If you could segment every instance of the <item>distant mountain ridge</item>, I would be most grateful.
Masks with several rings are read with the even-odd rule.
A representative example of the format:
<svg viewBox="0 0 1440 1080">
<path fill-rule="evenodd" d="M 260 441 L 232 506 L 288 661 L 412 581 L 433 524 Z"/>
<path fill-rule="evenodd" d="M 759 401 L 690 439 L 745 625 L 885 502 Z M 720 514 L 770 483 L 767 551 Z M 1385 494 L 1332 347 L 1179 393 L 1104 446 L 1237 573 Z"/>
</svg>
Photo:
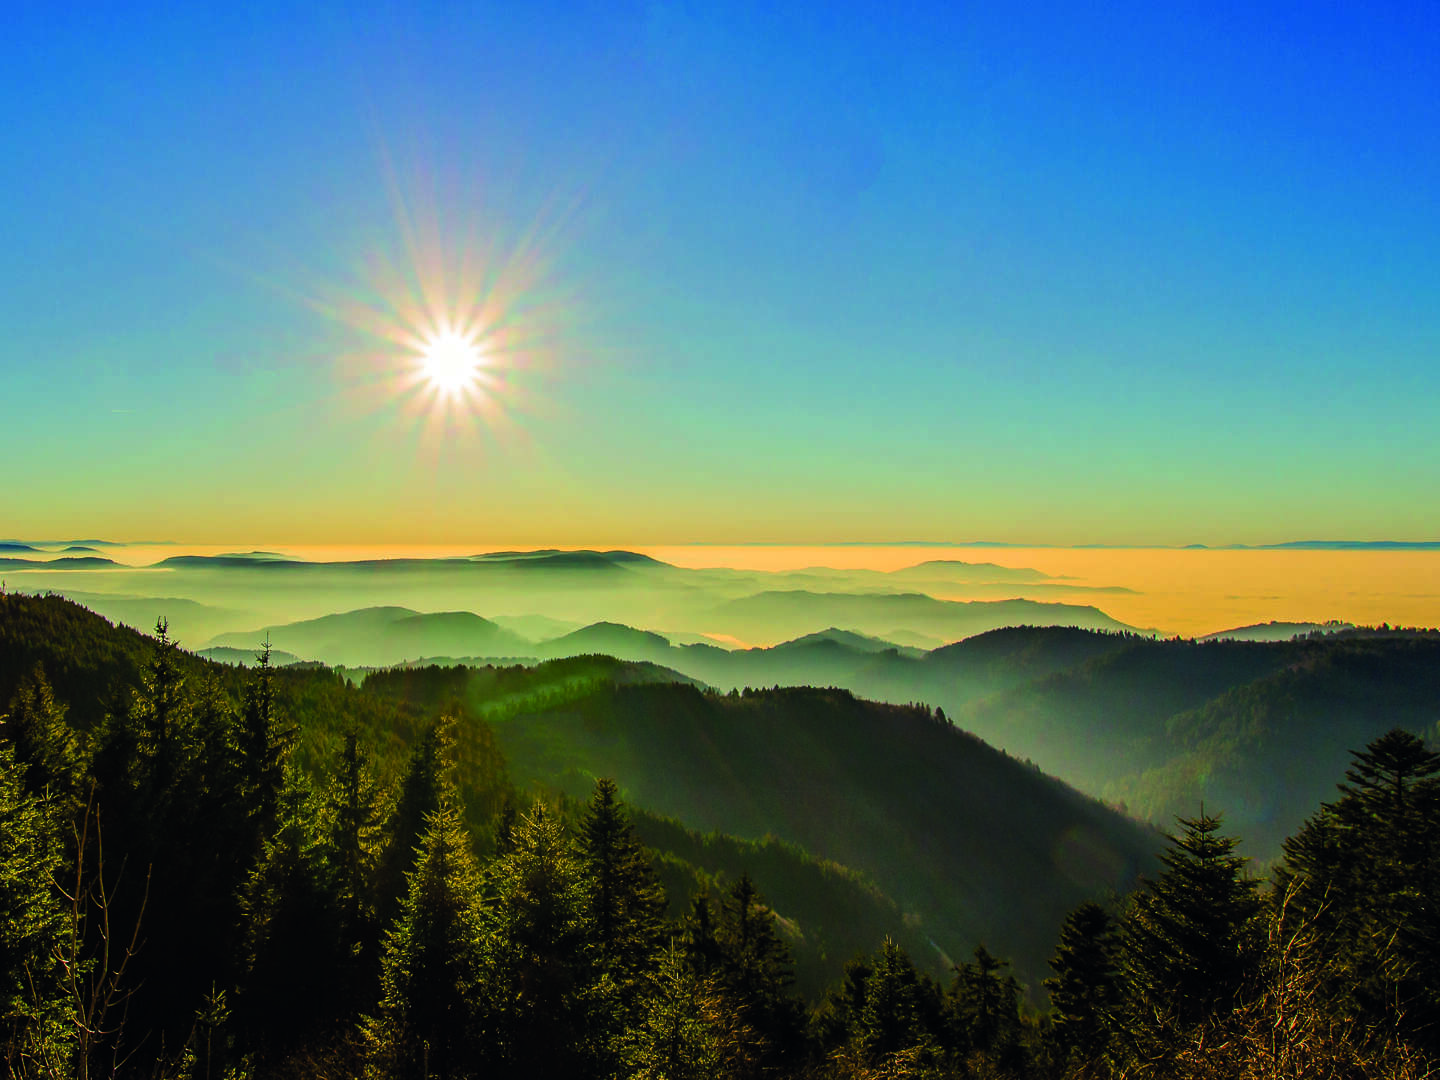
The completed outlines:
<svg viewBox="0 0 1440 1080">
<path fill-rule="evenodd" d="M 90 570 L 120 566 L 115 561 L 102 556 L 63 556 L 52 559 L 28 559 L 13 557 L 0 557 L 0 567 L 19 570 Z"/>
<path fill-rule="evenodd" d="M 816 593 L 803 590 L 765 591 L 717 606 L 715 615 L 753 637 L 773 636 L 792 637 L 813 631 L 816 622 L 826 625 L 843 626 L 864 634 L 880 634 L 885 627 L 900 626 L 954 640 L 1006 626 L 1025 625 L 1068 625 L 1099 630 L 1136 631 L 1094 607 L 1018 599 L 995 601 L 942 601 L 921 593 L 880 594 L 844 592 Z"/>
<path fill-rule="evenodd" d="M 215 662 L 235 665 L 254 666 L 258 661 L 260 650 L 225 647 L 214 647 L 196 650 L 196 655 Z M 305 662 L 293 654 L 272 649 L 269 655 L 271 665 L 278 667 Z"/>
<path fill-rule="evenodd" d="M 1389 540 L 1367 541 L 1329 540 L 1305 540 L 1263 545 L 1233 545 L 1240 548 L 1249 547 L 1258 550 L 1440 550 L 1440 541 L 1399 541 Z"/>
<path fill-rule="evenodd" d="M 272 645 L 302 658 L 353 667 L 379 667 L 428 656 L 534 655 L 531 642 L 475 614 L 462 611 L 423 613 L 399 606 L 381 606 L 334 614 L 307 620 L 218 635 L 209 642 L 211 647 L 254 648 L 267 638 Z"/>
<path fill-rule="evenodd" d="M 1273 621 L 1232 628 L 1204 635 L 1196 639 L 1200 641 L 1227 640 L 1270 641 L 1284 641 L 1300 635 L 1335 633 L 1358 629 L 1354 624 L 1336 620 L 1320 623 Z"/>
<path fill-rule="evenodd" d="M 1205 805 L 1226 815 L 1227 824 L 1257 857 L 1266 858 L 1330 792 L 1334 777 L 1344 773 L 1350 752 L 1398 723 L 1431 738 L 1440 738 L 1440 634 L 1346 631 L 1293 640 L 1166 640 L 1064 627 L 1011 627 L 980 634 L 916 657 L 897 649 L 855 646 L 847 632 L 813 634 L 766 649 L 726 650 L 704 645 L 664 645 L 661 636 L 611 625 L 575 639 L 630 660 L 654 663 L 720 688 L 810 685 L 841 687 L 871 699 L 899 704 L 917 701 L 940 706 L 954 722 L 1006 751 L 1163 827 Z"/>
<path fill-rule="evenodd" d="M 1011 663 L 1032 677 L 1038 672 L 1034 641 L 1025 637 L 1029 660 L 1019 658 L 972 660 L 1005 639 L 1005 630 L 991 631 L 932 652 L 834 626 L 795 637 L 767 648 L 729 649 L 710 643 L 675 644 L 662 634 L 604 620 L 537 643 L 492 621 L 466 612 L 424 613 L 390 605 L 339 613 L 315 619 L 217 635 L 207 645 L 254 650 L 268 635 L 272 645 L 304 658 L 353 667 L 377 668 L 422 660 L 482 664 L 499 659 L 547 659 L 586 654 L 603 654 L 629 661 L 658 664 L 724 690 L 746 686 L 799 685 L 839 686 L 886 701 L 941 701 L 953 706 L 957 681 L 971 682 L 988 690 L 1013 685 L 1007 677 L 993 678 L 996 664 Z M 1045 643 L 1080 642 L 1057 653 L 1070 661 L 1122 643 L 1114 635 L 1077 632 L 1043 639 Z M 965 692 L 957 697 L 966 701 L 975 693 Z"/>
<path fill-rule="evenodd" d="M 900 645 L 880 637 L 862 634 L 834 627 L 829 628 L 773 645 L 771 650 L 792 650 L 825 642 L 831 642 L 857 652 L 871 654 L 894 650 L 900 655 L 915 658 L 925 655 L 926 650 Z"/>
<path fill-rule="evenodd" d="M 319 570 L 381 568 L 396 570 L 422 570 L 426 568 L 468 566 L 528 571 L 539 569 L 597 570 L 616 569 L 632 566 L 663 566 L 668 565 L 644 555 L 621 550 L 609 551 L 544 549 L 530 552 L 500 552 L 469 556 L 422 558 L 406 556 L 352 560 L 307 561 L 272 553 L 257 552 L 216 555 L 179 555 L 167 557 L 154 565 L 158 567 L 193 569 L 272 569 L 277 568 Z"/>
</svg>

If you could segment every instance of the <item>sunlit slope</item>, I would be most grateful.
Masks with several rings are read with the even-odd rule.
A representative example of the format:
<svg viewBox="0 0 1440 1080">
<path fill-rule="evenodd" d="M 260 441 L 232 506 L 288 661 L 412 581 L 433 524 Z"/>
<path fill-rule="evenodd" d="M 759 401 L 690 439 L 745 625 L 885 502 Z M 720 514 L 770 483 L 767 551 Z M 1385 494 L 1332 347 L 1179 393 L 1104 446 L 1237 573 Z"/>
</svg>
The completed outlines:
<svg viewBox="0 0 1440 1080">
<path fill-rule="evenodd" d="M 794 689 L 724 696 L 681 685 L 598 686 L 590 695 L 549 705 L 490 713 L 515 778 L 557 786 L 578 796 L 599 775 L 615 776 L 629 800 L 700 830 L 716 830 L 754 838 L 771 834 L 863 872 L 919 922 L 938 949 L 963 956 L 981 940 L 1002 955 L 1012 956 L 1029 979 L 1039 980 L 1060 919 L 1079 901 L 1129 887 L 1157 845 L 1154 833 L 919 709 L 875 704 L 841 691 Z M 423 672 L 373 674 L 365 684 L 375 692 L 412 698 L 428 693 Z"/>
<path fill-rule="evenodd" d="M 454 733 L 455 772 L 472 835 L 483 845 L 494 830 L 493 813 L 515 793 L 491 729 L 478 715 L 501 717 L 586 696 L 597 688 L 636 681 L 684 679 L 656 666 L 592 656 L 561 660 L 533 668 L 437 669 L 394 676 L 424 690 L 413 695 L 373 695 L 324 669 L 279 669 L 272 678 L 280 717 L 297 731 L 296 762 L 317 783 L 330 768 L 346 733 L 356 731 L 382 777 L 393 784 L 404 774 L 417 739 L 443 712 L 454 712 L 460 694 L 472 702 Z M 718 834 L 700 836 L 677 822 L 635 807 L 635 820 L 642 836 L 653 849 L 674 910 L 682 910 L 696 891 L 749 873 L 779 913 L 797 961 L 797 982 L 808 993 L 817 994 L 841 976 L 844 962 L 858 951 L 872 951 L 890 934 L 918 957 L 930 951 L 922 933 L 906 924 L 898 905 L 858 872 L 771 838 L 759 842 Z M 126 709 L 153 651 L 153 641 L 64 599 L 0 594 L 0 716 L 22 680 L 40 665 L 74 728 L 92 732 L 107 712 Z M 189 692 L 221 694 L 236 702 L 250 674 L 237 667 L 209 662 L 181 651 L 176 658 Z M 558 808 L 563 815 L 577 812 L 571 805 Z"/>
<path fill-rule="evenodd" d="M 664 663 L 670 660 L 675 652 L 669 639 L 661 635 L 615 623 L 601 621 L 544 642 L 534 647 L 536 654 L 550 658 L 599 653 L 625 659 L 642 660 Z"/>
</svg>

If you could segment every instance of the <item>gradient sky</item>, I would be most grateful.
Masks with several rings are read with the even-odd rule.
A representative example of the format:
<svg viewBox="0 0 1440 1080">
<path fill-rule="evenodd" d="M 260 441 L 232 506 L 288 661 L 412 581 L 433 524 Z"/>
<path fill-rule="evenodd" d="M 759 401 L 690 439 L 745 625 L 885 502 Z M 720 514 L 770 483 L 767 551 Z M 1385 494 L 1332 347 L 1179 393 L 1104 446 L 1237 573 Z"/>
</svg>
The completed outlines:
<svg viewBox="0 0 1440 1080">
<path fill-rule="evenodd" d="M 1397 4 L 827 5 L 824 12 L 704 4 L 362 5 L 55 5 L 9 4 L 0 52 L 0 393 L 1 535 L 234 541 L 579 544 L 929 539 L 1065 543 L 1270 542 L 1311 537 L 1440 539 L 1440 8 Z M 414 357 L 355 314 L 402 307 L 404 282 L 446 290 L 465 308 L 487 296 L 497 378 L 488 408 L 430 412 L 397 378 Z"/>
</svg>

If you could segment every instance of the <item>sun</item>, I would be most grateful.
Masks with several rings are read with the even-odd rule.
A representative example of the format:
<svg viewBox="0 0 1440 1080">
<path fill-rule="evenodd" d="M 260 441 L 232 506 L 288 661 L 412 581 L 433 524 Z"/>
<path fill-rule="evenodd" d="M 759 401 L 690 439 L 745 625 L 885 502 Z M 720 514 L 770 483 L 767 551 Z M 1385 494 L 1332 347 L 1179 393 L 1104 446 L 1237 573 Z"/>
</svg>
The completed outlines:
<svg viewBox="0 0 1440 1080">
<path fill-rule="evenodd" d="M 425 199 L 411 207 L 398 181 L 393 190 L 397 226 L 359 260 L 353 279 L 325 283 L 305 300 L 318 312 L 341 327 L 334 359 L 341 395 L 354 412 L 393 420 L 396 432 L 412 439 L 419 458 L 434 463 L 502 450 L 510 454 L 531 448 L 531 430 L 554 410 L 542 391 L 572 345 L 569 335 L 577 304 L 568 281 L 555 274 L 552 249 L 558 230 L 545 217 L 523 227 L 473 216 L 470 209 L 442 222 L 439 208 Z"/>
<path fill-rule="evenodd" d="M 418 356 L 420 373 L 436 391 L 451 397 L 462 394 L 474 386 L 478 381 L 484 358 L 478 343 L 473 335 L 453 330 L 443 330 L 425 339 Z"/>
</svg>

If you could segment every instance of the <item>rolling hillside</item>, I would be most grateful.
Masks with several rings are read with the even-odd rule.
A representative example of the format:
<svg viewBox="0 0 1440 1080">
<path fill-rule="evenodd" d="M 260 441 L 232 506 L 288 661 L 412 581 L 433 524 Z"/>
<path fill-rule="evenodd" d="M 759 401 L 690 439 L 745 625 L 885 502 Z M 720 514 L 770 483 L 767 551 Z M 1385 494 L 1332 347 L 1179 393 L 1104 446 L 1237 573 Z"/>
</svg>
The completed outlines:
<svg viewBox="0 0 1440 1080">
<path fill-rule="evenodd" d="M 460 671 L 377 672 L 365 681 L 367 691 L 413 703 L 451 698 L 487 714 L 517 783 L 541 783 L 580 797 L 599 775 L 615 777 L 629 801 L 703 832 L 718 831 L 756 840 L 771 835 L 869 876 L 932 940 L 934 961 L 943 969 L 942 956 L 964 956 L 980 940 L 1007 957 L 1037 987 L 1060 919 L 1079 901 L 1127 889 L 1160 844 L 1156 834 L 919 709 L 865 702 L 844 691 L 799 689 L 723 695 L 675 684 L 601 685 L 563 701 L 523 703 L 500 714 L 484 684 L 472 688 Z"/>
</svg>

